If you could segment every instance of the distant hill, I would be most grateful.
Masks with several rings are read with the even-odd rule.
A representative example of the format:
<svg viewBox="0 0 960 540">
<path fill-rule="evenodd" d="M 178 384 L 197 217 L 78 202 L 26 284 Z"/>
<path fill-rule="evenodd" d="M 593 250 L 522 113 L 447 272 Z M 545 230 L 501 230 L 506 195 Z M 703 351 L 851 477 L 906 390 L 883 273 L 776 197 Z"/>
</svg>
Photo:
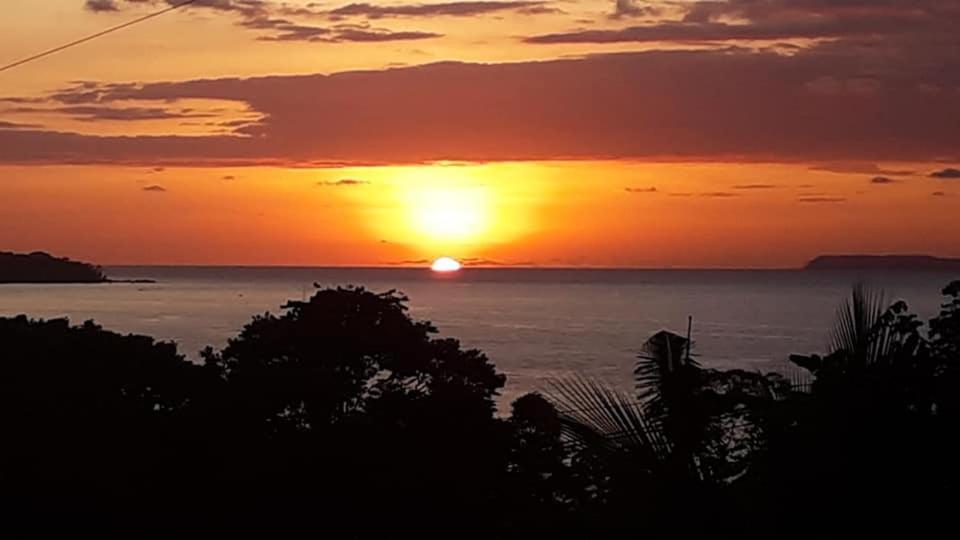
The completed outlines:
<svg viewBox="0 0 960 540">
<path fill-rule="evenodd" d="M 941 258 L 923 255 L 826 255 L 817 257 L 809 262 L 805 267 L 806 270 L 883 270 L 960 271 L 960 259 Z"/>
<path fill-rule="evenodd" d="M 89 264 L 70 260 L 66 258 L 58 258 L 43 252 L 36 252 L 28 254 L 20 254 L 8 252 L 0 252 L 0 283 L 100 283 L 108 280 L 99 267 Z"/>
</svg>

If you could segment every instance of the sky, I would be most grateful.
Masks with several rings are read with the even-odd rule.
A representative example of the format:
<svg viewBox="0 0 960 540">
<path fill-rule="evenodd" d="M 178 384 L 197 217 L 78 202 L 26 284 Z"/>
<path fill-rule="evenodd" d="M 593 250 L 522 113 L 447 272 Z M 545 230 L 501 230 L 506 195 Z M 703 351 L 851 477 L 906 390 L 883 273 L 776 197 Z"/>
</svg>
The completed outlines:
<svg viewBox="0 0 960 540">
<path fill-rule="evenodd" d="M 594 0 L 413 2 L 405 0 L 352 3 L 345 1 L 199 0 L 188 7 L 0 74 L 0 250 L 43 251 L 104 264 L 421 265 L 444 255 L 475 265 L 725 268 L 793 268 L 822 253 L 886 253 L 960 256 L 960 7 L 960 0 Z M 175 0 L 6 0 L 0 26 L 0 66 L 167 7 Z"/>
</svg>

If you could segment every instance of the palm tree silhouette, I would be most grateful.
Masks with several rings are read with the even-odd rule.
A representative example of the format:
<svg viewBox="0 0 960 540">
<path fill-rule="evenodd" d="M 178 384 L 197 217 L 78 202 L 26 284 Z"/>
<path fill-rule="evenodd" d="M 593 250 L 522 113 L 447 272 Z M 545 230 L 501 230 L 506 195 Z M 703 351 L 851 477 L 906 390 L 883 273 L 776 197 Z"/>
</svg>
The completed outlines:
<svg viewBox="0 0 960 540">
<path fill-rule="evenodd" d="M 698 481 L 727 482 L 743 474 L 754 448 L 744 451 L 744 445 L 755 445 L 763 424 L 763 414 L 771 403 L 784 397 L 789 392 L 787 382 L 781 377 L 737 370 L 723 371 L 705 369 L 695 360 L 690 339 L 668 331 L 659 331 L 645 342 L 638 356 L 633 370 L 636 394 L 632 396 L 607 384 L 578 375 L 550 380 L 547 396 L 554 404 L 560 416 L 564 435 L 573 447 L 607 461 L 630 461 L 632 465 L 648 473 Z"/>
</svg>

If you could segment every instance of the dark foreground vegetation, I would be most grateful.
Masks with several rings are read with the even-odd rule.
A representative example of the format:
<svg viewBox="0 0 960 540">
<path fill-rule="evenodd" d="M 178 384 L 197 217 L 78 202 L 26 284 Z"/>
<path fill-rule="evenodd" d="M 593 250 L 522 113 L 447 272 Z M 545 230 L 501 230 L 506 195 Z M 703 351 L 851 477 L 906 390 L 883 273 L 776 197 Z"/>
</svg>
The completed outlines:
<svg viewBox="0 0 960 540">
<path fill-rule="evenodd" d="M 7 252 L 0 252 L 0 283 L 99 283 L 107 281 L 106 277 L 98 267 L 86 263 L 74 261 L 64 258 L 58 258 L 43 252 L 35 252 L 28 254 L 22 254 Z"/>
<path fill-rule="evenodd" d="M 188 363 L 172 345 L 141 336 L 121 336 L 89 323 L 73 327 L 65 320 L 0 319 L 0 426 L 0 526 L 13 537 L 88 536 L 158 537 L 473 538 L 802 538 L 932 536 L 951 523 L 958 498 L 960 388 L 960 281 L 945 288 L 946 304 L 925 332 L 902 302 L 888 307 L 879 296 L 859 286 L 841 310 L 827 354 L 791 358 L 808 376 L 791 377 L 701 368 L 687 338 L 664 331 L 651 337 L 636 362 L 636 394 L 626 394 L 579 376 L 552 381 L 548 391 L 519 398 L 506 418 L 495 415 L 494 398 L 506 380 L 480 351 L 462 349 L 456 340 L 435 338 L 433 326 L 407 317 L 403 296 L 356 289 L 320 289 L 309 301 L 289 303 L 282 314 L 257 316 L 222 351 L 205 350 L 202 364 Z"/>
</svg>

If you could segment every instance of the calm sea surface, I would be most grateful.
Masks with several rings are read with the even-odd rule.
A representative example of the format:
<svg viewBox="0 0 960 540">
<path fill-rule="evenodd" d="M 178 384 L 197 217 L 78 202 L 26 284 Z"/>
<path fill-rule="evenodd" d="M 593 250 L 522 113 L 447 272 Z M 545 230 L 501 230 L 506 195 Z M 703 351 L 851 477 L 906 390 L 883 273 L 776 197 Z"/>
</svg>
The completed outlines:
<svg viewBox="0 0 960 540">
<path fill-rule="evenodd" d="M 482 349 L 509 378 L 501 407 L 521 393 L 541 388 L 546 377 L 574 372 L 596 376 L 629 389 L 634 355 L 646 338 L 662 328 L 685 333 L 688 315 L 694 317 L 693 334 L 700 361 L 707 366 L 790 372 L 786 359 L 791 352 L 823 352 L 835 309 L 858 278 L 885 289 L 890 299 L 904 299 L 924 321 L 938 313 L 941 289 L 958 275 L 907 272 L 865 274 L 792 271 L 752 271 L 469 269 L 451 278 L 416 269 L 119 267 L 106 270 L 115 279 L 154 278 L 157 284 L 51 285 L 0 285 L 0 315 L 27 314 L 41 318 L 68 317 L 78 323 L 90 318 L 115 331 L 146 334 L 178 343 L 182 352 L 193 358 L 204 345 L 221 346 L 256 313 L 277 312 L 285 301 L 309 295 L 314 285 L 360 284 L 377 292 L 396 288 L 409 296 L 412 316 L 434 321 L 443 336 L 460 338 L 465 345 Z"/>
</svg>

